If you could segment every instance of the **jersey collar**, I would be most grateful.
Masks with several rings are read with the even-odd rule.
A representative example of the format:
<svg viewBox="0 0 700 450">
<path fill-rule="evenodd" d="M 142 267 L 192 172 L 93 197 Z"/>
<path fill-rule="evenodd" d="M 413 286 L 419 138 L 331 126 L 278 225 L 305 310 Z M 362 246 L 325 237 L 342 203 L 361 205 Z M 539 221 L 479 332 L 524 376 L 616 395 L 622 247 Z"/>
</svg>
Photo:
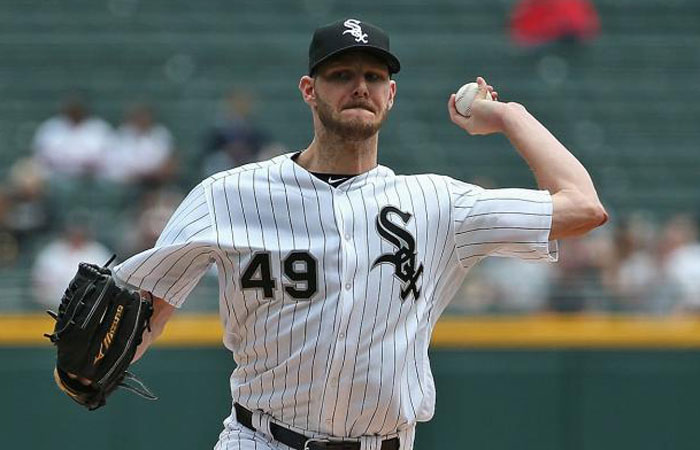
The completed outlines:
<svg viewBox="0 0 700 450">
<path fill-rule="evenodd" d="M 293 160 L 291 157 L 300 152 L 291 152 L 280 156 L 283 160 L 281 164 L 281 174 L 282 180 L 288 183 L 298 184 L 302 188 L 311 188 L 317 190 L 337 190 L 348 191 L 360 188 L 370 182 L 387 177 L 394 176 L 394 172 L 385 166 L 379 165 L 368 171 L 357 175 L 335 187 L 317 178 L 310 172 Z"/>
</svg>

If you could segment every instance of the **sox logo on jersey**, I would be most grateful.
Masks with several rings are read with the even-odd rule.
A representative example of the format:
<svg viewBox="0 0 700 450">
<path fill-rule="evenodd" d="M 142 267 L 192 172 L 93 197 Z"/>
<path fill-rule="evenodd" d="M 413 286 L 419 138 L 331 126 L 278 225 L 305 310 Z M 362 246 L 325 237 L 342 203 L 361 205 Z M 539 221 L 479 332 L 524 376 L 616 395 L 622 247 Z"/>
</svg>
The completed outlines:
<svg viewBox="0 0 700 450">
<path fill-rule="evenodd" d="M 420 296 L 420 289 L 417 284 L 423 272 L 423 266 L 422 262 L 416 269 L 416 246 L 414 237 L 406 230 L 398 226 L 389 220 L 389 214 L 394 212 L 406 225 L 412 216 L 409 212 L 404 212 L 393 206 L 385 206 L 375 220 L 378 233 L 398 249 L 396 253 L 382 255 L 374 261 L 372 268 L 383 263 L 393 264 L 395 268 L 395 275 L 402 283 L 400 295 L 402 300 L 406 299 L 409 294 L 413 294 L 414 300 L 418 300 Z"/>
</svg>

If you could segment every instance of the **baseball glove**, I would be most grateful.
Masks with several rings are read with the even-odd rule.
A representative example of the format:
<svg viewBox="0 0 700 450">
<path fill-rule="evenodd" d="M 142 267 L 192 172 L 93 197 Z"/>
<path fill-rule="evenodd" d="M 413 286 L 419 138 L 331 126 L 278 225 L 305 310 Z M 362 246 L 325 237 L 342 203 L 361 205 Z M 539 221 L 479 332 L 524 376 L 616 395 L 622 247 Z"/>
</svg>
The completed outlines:
<svg viewBox="0 0 700 450">
<path fill-rule="evenodd" d="M 47 311 L 56 321 L 53 334 L 45 334 L 57 348 L 57 361 L 53 376 L 59 388 L 78 403 L 92 411 L 106 404 L 107 396 L 119 387 L 132 391 L 148 399 L 157 399 L 142 383 L 126 370 L 131 362 L 146 329 L 150 330 L 149 321 L 153 311 L 152 302 L 143 298 L 137 293 L 117 286 L 108 267 L 110 261 L 103 267 L 85 263 L 80 263 L 76 274 L 64 294 L 57 314 Z"/>
</svg>

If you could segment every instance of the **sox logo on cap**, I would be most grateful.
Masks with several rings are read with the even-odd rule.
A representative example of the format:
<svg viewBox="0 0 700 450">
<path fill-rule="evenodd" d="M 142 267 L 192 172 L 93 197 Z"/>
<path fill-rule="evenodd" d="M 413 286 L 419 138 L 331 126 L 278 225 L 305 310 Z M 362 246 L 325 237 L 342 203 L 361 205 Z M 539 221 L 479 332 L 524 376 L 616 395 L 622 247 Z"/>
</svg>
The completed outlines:
<svg viewBox="0 0 700 450">
<path fill-rule="evenodd" d="M 343 35 L 349 33 L 354 37 L 356 42 L 368 43 L 367 38 L 368 35 L 362 31 L 362 29 L 360 26 L 360 21 L 356 19 L 349 19 L 344 22 L 344 26 L 349 29 L 343 32 Z"/>
</svg>

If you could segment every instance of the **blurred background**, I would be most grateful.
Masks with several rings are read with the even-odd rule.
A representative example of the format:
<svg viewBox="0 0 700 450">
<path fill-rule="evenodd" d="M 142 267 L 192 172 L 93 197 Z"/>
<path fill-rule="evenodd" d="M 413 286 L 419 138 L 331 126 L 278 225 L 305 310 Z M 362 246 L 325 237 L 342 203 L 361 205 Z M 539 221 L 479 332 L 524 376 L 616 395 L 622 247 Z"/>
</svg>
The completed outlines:
<svg viewBox="0 0 700 450">
<path fill-rule="evenodd" d="M 387 30 L 401 62 L 397 102 L 380 138 L 380 162 L 400 173 L 436 172 L 487 187 L 536 187 L 532 174 L 503 136 L 472 138 L 449 122 L 445 101 L 462 84 L 482 74 L 505 101 L 520 101 L 588 167 L 611 218 L 608 224 L 583 239 L 561 241 L 560 262 L 549 266 L 491 257 L 471 271 L 436 332 L 432 354 L 438 391 L 437 418 L 418 429 L 417 449 L 438 448 L 542 449 L 697 448 L 700 436 L 692 420 L 700 403 L 700 323 L 700 245 L 697 240 L 700 209 L 700 88 L 700 2 L 696 0 L 476 0 L 294 1 L 71 0 L 0 0 L 0 329 L 2 430 L 12 447 L 50 448 L 52 435 L 33 432 L 39 420 L 45 428 L 93 424 L 94 434 L 108 437 L 101 448 L 211 448 L 230 406 L 227 377 L 234 365 L 217 338 L 201 338 L 217 326 L 218 286 L 215 274 L 202 279 L 180 316 L 201 319 L 182 328 L 185 338 L 155 349 L 140 370 L 165 400 L 147 405 L 120 394 L 108 408 L 88 415 L 60 396 L 51 382 L 52 349 L 39 338 L 51 325 L 39 313 L 56 305 L 79 260 L 103 263 L 115 252 L 120 260 L 152 246 L 172 211 L 198 181 L 217 171 L 305 148 L 312 138 L 310 115 L 296 88 L 305 70 L 308 44 L 315 27 L 348 15 L 372 22 Z M 115 427 L 137 417 L 138 426 L 127 437 Z M 78 443 L 59 448 L 94 448 Z"/>
</svg>

